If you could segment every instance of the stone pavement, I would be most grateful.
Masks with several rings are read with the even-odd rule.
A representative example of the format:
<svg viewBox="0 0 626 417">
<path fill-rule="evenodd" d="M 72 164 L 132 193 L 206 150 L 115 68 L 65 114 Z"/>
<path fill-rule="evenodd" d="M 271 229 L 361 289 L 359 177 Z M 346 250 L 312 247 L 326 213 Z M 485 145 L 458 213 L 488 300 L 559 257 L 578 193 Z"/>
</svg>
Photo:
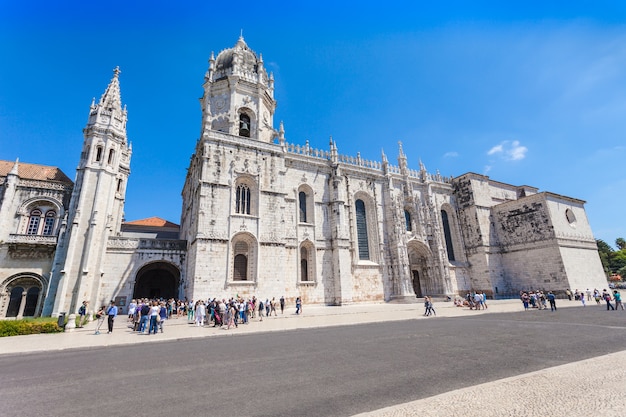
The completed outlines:
<svg viewBox="0 0 626 417">
<path fill-rule="evenodd" d="M 369 417 L 408 416 L 445 416 L 464 415 L 470 412 L 480 413 L 481 417 L 492 416 L 542 416 L 547 415 L 555 417 L 578 416 L 626 416 L 626 351 L 604 356 L 449 392 L 432 397 L 367 413 L 360 415 Z M 84 328 L 61 334 L 51 334 L 20 336 L 0 338 L 0 355 L 79 348 L 95 348 L 119 345 L 232 335 L 250 333 L 414 319 L 437 320 L 433 317 L 423 317 L 423 304 L 372 303 L 348 305 L 337 307 L 305 305 L 302 315 L 295 315 L 293 307 L 286 309 L 285 314 L 274 317 L 265 317 L 261 323 L 258 318 L 251 320 L 250 324 L 227 330 L 210 327 L 198 327 L 187 322 L 186 317 L 166 321 L 163 333 L 152 335 L 141 335 L 130 330 L 124 316 L 116 318 L 114 333 L 107 334 L 106 321 L 98 336 L 94 332 L 97 323 L 91 322 Z M 456 307 L 451 302 L 434 302 L 438 317 L 449 317 L 519 311 L 523 310 L 520 300 L 490 300 L 488 310 L 477 311 Z M 579 302 L 558 300 L 558 308 L 582 308 Z"/>
</svg>

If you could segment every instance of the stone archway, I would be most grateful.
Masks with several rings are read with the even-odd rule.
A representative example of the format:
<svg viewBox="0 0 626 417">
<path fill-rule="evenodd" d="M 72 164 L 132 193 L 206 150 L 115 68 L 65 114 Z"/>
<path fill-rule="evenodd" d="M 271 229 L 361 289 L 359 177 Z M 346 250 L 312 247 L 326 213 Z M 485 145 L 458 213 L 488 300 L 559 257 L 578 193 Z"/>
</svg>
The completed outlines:
<svg viewBox="0 0 626 417">
<path fill-rule="evenodd" d="M 32 275 L 26 274 L 11 277 L 4 282 L 1 287 L 3 294 L 4 302 L 2 302 L 2 311 L 0 311 L 0 317 L 14 318 L 31 317 L 38 317 L 41 313 L 42 301 L 44 283 L 40 277 Z"/>
<path fill-rule="evenodd" d="M 416 241 L 411 241 L 407 246 L 410 273 L 414 291 L 417 299 L 427 295 L 441 294 L 441 290 L 439 289 L 434 276 L 432 276 L 434 272 L 434 268 L 432 268 L 432 255 L 430 250 L 424 243 Z"/>
<path fill-rule="evenodd" d="M 165 299 L 174 298 L 179 298 L 180 270 L 175 266 L 166 262 L 155 262 L 144 266 L 137 272 L 133 294 L 133 298 L 150 298 L 148 299 L 161 298 Z"/>
</svg>

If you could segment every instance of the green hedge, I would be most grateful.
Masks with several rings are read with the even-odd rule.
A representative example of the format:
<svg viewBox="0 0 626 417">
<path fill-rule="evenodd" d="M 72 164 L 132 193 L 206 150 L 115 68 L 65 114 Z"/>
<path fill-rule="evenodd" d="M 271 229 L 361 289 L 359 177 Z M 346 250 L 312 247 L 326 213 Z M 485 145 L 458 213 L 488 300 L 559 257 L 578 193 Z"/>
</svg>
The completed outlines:
<svg viewBox="0 0 626 417">
<path fill-rule="evenodd" d="M 64 330 L 58 327 L 56 318 L 48 318 L 13 320 L 0 320 L 0 337 L 23 335 L 33 334 L 62 332 Z"/>
</svg>

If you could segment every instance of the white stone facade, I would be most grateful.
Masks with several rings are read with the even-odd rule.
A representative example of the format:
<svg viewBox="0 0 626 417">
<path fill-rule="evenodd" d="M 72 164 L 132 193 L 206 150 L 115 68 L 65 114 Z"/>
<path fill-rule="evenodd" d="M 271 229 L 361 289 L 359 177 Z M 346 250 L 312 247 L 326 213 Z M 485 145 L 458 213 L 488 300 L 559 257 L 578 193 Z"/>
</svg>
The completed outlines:
<svg viewBox="0 0 626 417">
<path fill-rule="evenodd" d="M 478 289 L 494 296 L 511 296 L 523 289 L 563 291 L 567 288 L 599 288 L 606 285 L 595 242 L 585 214 L 584 201 L 493 181 L 485 176 L 469 173 L 454 179 L 430 174 L 420 161 L 418 170 L 410 169 L 400 143 L 398 165 L 391 165 L 383 153 L 380 162 L 342 155 L 331 138 L 327 151 L 286 142 L 283 124 L 274 129 L 274 82 L 263 66 L 263 60 L 240 38 L 235 46 L 211 57 L 203 85 L 202 128 L 184 185 L 180 228 L 122 223 L 126 184 L 129 178 L 131 150 L 126 137 L 126 111 L 121 104 L 118 69 L 100 102 L 92 104 L 71 201 L 59 194 L 55 197 L 59 215 L 67 213 L 65 225 L 54 230 L 59 241 L 41 262 L 30 262 L 30 269 L 9 257 L 7 244 L 0 245 L 0 280 L 3 299 L 7 299 L 8 278 L 27 270 L 40 277 L 42 294 L 35 315 L 75 311 L 85 299 L 94 307 L 115 299 L 123 309 L 132 297 L 223 298 L 234 296 L 269 298 L 283 296 L 289 301 L 301 296 L 305 303 L 341 304 L 368 301 L 414 300 L 424 295 L 445 296 Z M 23 203 L 6 200 L 12 192 L 7 185 L 19 177 L 5 175 L 0 220 L 3 229 L 19 235 L 23 228 L 18 220 Z M 0 305 L 0 316 L 7 315 L 7 301 Z"/>
</svg>

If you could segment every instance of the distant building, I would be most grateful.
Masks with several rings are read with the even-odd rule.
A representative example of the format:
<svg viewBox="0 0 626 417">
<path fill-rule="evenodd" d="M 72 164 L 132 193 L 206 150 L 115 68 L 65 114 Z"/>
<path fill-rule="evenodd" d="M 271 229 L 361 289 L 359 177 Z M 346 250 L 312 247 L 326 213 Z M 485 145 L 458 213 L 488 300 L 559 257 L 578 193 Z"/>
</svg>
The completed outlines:
<svg viewBox="0 0 626 417">
<path fill-rule="evenodd" d="M 424 295 L 444 296 L 479 290 L 493 296 L 513 295 L 523 289 L 561 290 L 605 286 L 606 281 L 582 201 L 523 186 L 504 184 L 473 172 L 452 179 L 428 172 L 420 161 L 418 170 L 411 169 L 400 143 L 397 165 L 392 165 L 383 153 L 379 162 L 340 154 L 333 139 L 325 151 L 287 142 L 282 122 L 274 129 L 274 83 L 261 58 L 240 38 L 234 47 L 211 56 L 203 85 L 202 126 L 182 192 L 181 226 L 156 218 L 124 223 L 123 214 L 132 151 L 126 136 L 127 111 L 121 104 L 118 69 L 100 100 L 91 106 L 74 184 L 57 168 L 1 160 L 0 166 L 0 317 L 55 315 L 61 312 L 76 312 L 84 299 L 94 308 L 114 298 L 123 309 L 132 297 L 199 298 L 236 296 L 281 297 L 293 302 L 299 295 L 308 303 L 340 304 L 369 301 L 409 301 Z"/>
</svg>

